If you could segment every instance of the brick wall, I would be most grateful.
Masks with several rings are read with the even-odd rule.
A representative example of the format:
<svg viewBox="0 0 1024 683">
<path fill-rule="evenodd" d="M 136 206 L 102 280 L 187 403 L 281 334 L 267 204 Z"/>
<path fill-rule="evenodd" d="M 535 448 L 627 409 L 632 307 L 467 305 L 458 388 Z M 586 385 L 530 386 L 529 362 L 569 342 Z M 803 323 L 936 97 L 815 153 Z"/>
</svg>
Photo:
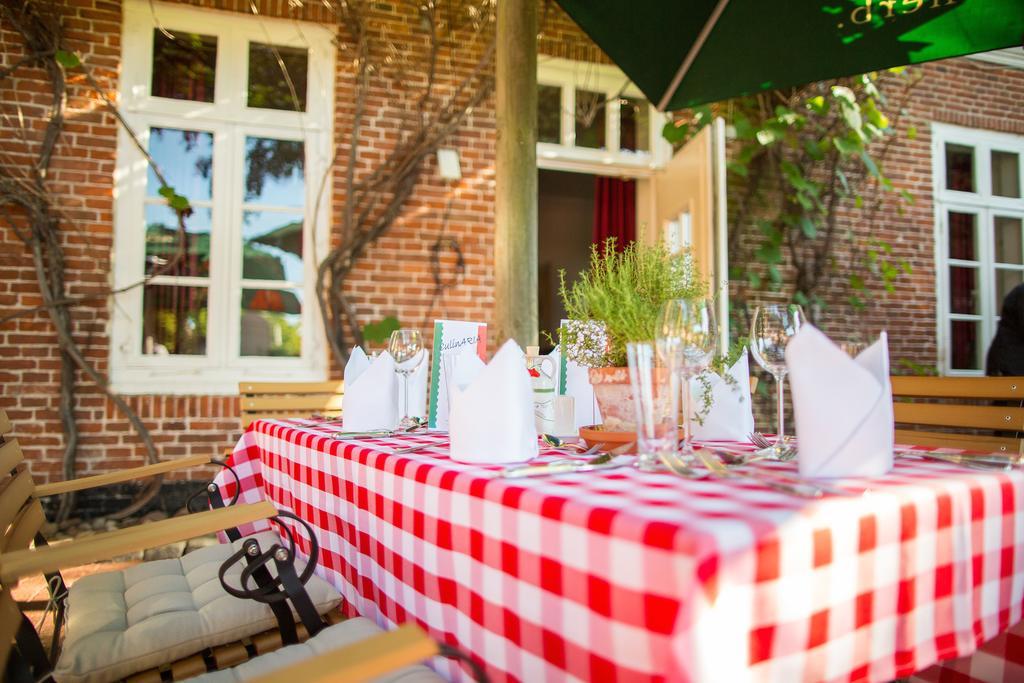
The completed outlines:
<svg viewBox="0 0 1024 683">
<path fill-rule="evenodd" d="M 937 122 L 1024 135 L 1024 71 L 971 59 L 961 58 L 921 65 L 923 80 L 917 85 L 898 126 L 899 141 L 892 147 L 883 169 L 897 187 L 909 190 L 916 200 L 911 206 L 904 203 L 902 216 L 891 201 L 870 226 L 865 224 L 863 215 L 850 204 L 839 208 L 841 229 L 851 228 L 860 244 L 876 238 L 891 243 L 894 259 L 908 261 L 913 273 L 899 277 L 894 293 L 887 294 L 875 286 L 869 306 L 863 311 L 856 311 L 845 302 L 850 292 L 841 282 L 831 282 L 823 294 L 827 307 L 819 323 L 828 334 L 839 340 L 854 340 L 861 335 L 875 335 L 882 329 L 888 330 L 894 372 L 910 372 L 901 360 L 934 368 L 936 361 L 936 313 L 933 191 L 930 123 Z M 756 244 L 747 244 L 730 258 L 744 258 Z M 838 262 L 849 261 L 850 250 L 842 249 L 835 254 Z M 766 293 L 752 298 L 753 302 L 779 300 Z M 916 139 L 908 139 L 905 132 L 910 125 L 917 129 Z M 731 187 L 731 196 L 738 196 L 739 187 Z M 734 296 L 740 288 L 733 286 Z"/>
<path fill-rule="evenodd" d="M 427 329 L 436 316 L 490 321 L 494 303 L 493 256 L 494 147 L 495 139 L 493 97 L 472 112 L 446 145 L 459 150 L 463 178 L 455 183 L 440 180 L 434 158 L 429 159 L 410 202 L 389 233 L 371 248 L 348 280 L 348 290 L 363 322 L 395 314 L 403 324 Z M 60 211 L 70 296 L 98 294 L 110 285 L 116 122 L 79 78 L 72 78 L 68 92 L 68 120 L 53 161 L 49 185 Z M 60 480 L 63 440 L 58 410 L 59 355 L 54 332 L 44 311 L 0 323 L 0 408 L 7 410 L 38 481 Z M 129 397 L 164 457 L 218 453 L 235 442 L 240 432 L 235 396 L 150 396 Z M 82 378 L 76 404 L 81 434 L 77 474 L 84 475 L 143 463 L 144 450 L 125 419 L 104 396 Z M 68 0 L 59 4 L 68 48 L 77 52 L 109 95 L 116 99 L 121 46 L 121 2 L 100 0 Z M 25 168 L 36 150 L 24 146 L 17 131 L 18 107 L 32 132 L 39 133 L 48 97 L 42 71 L 24 67 L 0 82 L 0 150 L 5 164 Z M 384 68 L 367 99 L 368 115 L 361 139 L 367 148 L 357 168 L 361 175 L 375 167 L 398 138 L 410 110 L 405 75 L 394 66 Z M 0 316 L 41 305 L 29 255 L 15 233 L 0 223 Z M 541 52 L 555 56 L 608 62 L 551 0 L 541 0 Z M 100 372 L 108 372 L 109 301 L 101 297 L 74 308 L 74 334 Z M 412 33 L 418 19 L 411 3 L 372 3 L 371 27 L 379 32 L 384 25 L 400 56 L 411 58 L 423 52 L 424 42 Z M 442 235 L 457 238 L 465 261 L 465 275 L 454 288 L 438 298 L 431 269 L 431 245 Z M 352 63 L 340 49 L 335 78 L 335 145 L 342 159 L 348 151 L 353 113 Z M 330 23 L 332 16 L 320 3 L 308 2 L 297 9 L 282 0 L 257 0 L 260 15 Z M 0 69 L 14 64 L 23 55 L 22 39 L 7 26 L 0 24 Z M 250 0 L 181 0 L 185 4 L 222 11 L 250 13 Z M 345 201 L 343 173 L 337 172 L 331 189 L 332 223 L 335 227 Z M 445 279 L 453 273 L 454 255 L 443 252 L 440 266 Z M 475 57 L 457 63 L 456 74 L 466 74 L 475 64 Z M 438 88 L 450 93 L 453 83 L 443 81 Z"/>
</svg>

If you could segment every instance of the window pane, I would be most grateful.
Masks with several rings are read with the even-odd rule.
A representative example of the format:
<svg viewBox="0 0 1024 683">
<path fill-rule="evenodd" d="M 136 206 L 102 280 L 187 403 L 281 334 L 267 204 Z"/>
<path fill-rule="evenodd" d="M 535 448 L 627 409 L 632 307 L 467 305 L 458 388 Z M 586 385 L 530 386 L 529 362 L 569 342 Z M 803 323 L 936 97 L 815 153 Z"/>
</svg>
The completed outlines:
<svg viewBox="0 0 1024 683">
<path fill-rule="evenodd" d="M 243 215 L 243 278 L 253 279 L 303 282 L 302 251 L 303 229 L 303 218 L 301 214 L 287 214 L 265 211 L 246 211 Z"/>
<path fill-rule="evenodd" d="M 561 88 L 557 86 L 543 85 L 538 85 L 538 141 L 557 144 L 561 144 L 561 116 L 562 112 L 561 101 Z"/>
<path fill-rule="evenodd" d="M 949 212 L 949 258 L 976 261 L 976 232 L 975 227 L 976 215 L 956 212 Z"/>
<path fill-rule="evenodd" d="M 952 369 L 976 370 L 981 368 L 980 350 L 978 342 L 978 321 L 962 321 L 956 320 L 951 322 L 951 361 Z"/>
<path fill-rule="evenodd" d="M 150 131 L 149 152 L 162 172 L 170 186 L 179 194 L 192 201 L 210 200 L 212 195 L 212 162 L 213 134 L 204 132 L 153 127 Z M 147 181 L 147 197 L 159 197 L 160 182 L 153 169 L 149 167 Z"/>
<path fill-rule="evenodd" d="M 601 93 L 582 90 L 576 90 L 576 119 L 575 123 L 576 133 L 575 144 L 579 147 L 605 149 L 606 110 L 605 101 L 605 95 Z"/>
<path fill-rule="evenodd" d="M 306 48 L 285 47 L 259 43 L 249 43 L 249 66 L 247 107 L 277 109 L 304 112 L 306 108 L 308 54 Z"/>
<path fill-rule="evenodd" d="M 1017 198 L 1021 196 L 1020 183 L 1019 154 L 1009 152 L 991 151 L 992 195 Z"/>
<path fill-rule="evenodd" d="M 241 356 L 272 356 L 297 357 L 301 355 L 301 295 L 298 289 L 243 289 L 242 294 L 240 350 Z"/>
<path fill-rule="evenodd" d="M 167 32 L 154 28 L 151 91 L 152 96 L 213 103 L 217 49 L 217 37 L 181 32 Z"/>
<path fill-rule="evenodd" d="M 649 109 L 645 100 L 634 98 L 620 98 L 620 149 L 634 151 L 649 151 L 650 147 L 649 138 Z"/>
<path fill-rule="evenodd" d="M 280 140 L 266 138 L 246 137 L 245 202 L 279 206 L 300 207 L 304 205 L 304 145 L 302 141 Z"/>
<path fill-rule="evenodd" d="M 979 313 L 977 303 L 977 269 L 957 266 L 950 266 L 950 309 L 952 313 L 973 314 Z"/>
<path fill-rule="evenodd" d="M 975 192 L 974 175 L 974 151 L 972 147 L 947 143 L 945 147 L 946 157 L 946 183 L 947 189 L 969 192 Z"/>
<path fill-rule="evenodd" d="M 997 313 L 1001 312 L 1004 300 L 1011 290 L 1018 285 L 1024 282 L 1024 271 L 1019 270 L 1003 269 L 995 269 L 996 293 L 995 309 Z"/>
<path fill-rule="evenodd" d="M 163 285 L 145 285 L 143 297 L 143 344 L 142 353 L 156 355 L 202 355 L 206 353 L 207 307 L 207 287 Z"/>
<path fill-rule="evenodd" d="M 209 275 L 210 235 L 213 214 L 209 208 L 194 207 L 189 215 L 185 217 L 185 245 L 179 245 L 177 213 L 164 204 L 147 204 L 145 208 L 146 238 L 145 271 L 147 276 L 156 273 L 173 276 L 190 276 L 205 277 Z M 168 264 L 177 257 L 182 246 L 184 250 L 181 256 L 169 269 Z"/>
<path fill-rule="evenodd" d="M 1022 242 L 1024 238 L 1024 226 L 1022 226 L 1022 219 L 1004 216 L 994 216 L 994 236 L 996 261 L 1001 263 L 1024 264 L 1024 246 Z"/>
</svg>

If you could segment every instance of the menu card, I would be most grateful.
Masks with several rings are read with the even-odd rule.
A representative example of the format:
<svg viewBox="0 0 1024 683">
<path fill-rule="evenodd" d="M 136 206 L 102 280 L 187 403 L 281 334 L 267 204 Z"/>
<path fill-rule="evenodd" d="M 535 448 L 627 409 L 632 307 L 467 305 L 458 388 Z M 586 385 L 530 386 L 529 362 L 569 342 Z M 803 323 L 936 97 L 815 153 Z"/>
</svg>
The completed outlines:
<svg viewBox="0 0 1024 683">
<path fill-rule="evenodd" d="M 482 363 L 486 363 L 487 325 L 483 323 L 469 321 L 435 320 L 434 327 L 433 350 L 431 357 L 430 386 L 428 402 L 428 427 L 435 429 L 446 429 L 448 425 L 448 393 L 442 366 L 443 357 L 454 357 L 456 365 L 461 357 L 476 357 Z"/>
</svg>

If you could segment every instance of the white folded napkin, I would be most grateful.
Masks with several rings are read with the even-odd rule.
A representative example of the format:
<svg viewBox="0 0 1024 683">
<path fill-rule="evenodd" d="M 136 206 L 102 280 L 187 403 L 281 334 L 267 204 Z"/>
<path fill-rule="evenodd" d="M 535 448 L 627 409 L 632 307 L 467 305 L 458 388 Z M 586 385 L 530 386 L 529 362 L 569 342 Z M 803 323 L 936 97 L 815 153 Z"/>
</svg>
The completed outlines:
<svg viewBox="0 0 1024 683">
<path fill-rule="evenodd" d="M 525 354 L 514 341 L 510 340 L 505 343 L 471 383 L 463 391 L 453 386 L 449 428 L 451 458 L 457 461 L 471 463 L 507 463 L 528 461 L 538 455 L 538 448 L 531 383 L 525 364 Z"/>
<path fill-rule="evenodd" d="M 357 346 L 352 352 L 344 370 L 344 387 L 342 416 L 344 429 L 351 430 L 395 429 L 399 418 L 397 379 L 394 360 L 390 354 L 385 352 L 370 360 L 362 349 Z"/>
<path fill-rule="evenodd" d="M 448 383 L 449 379 L 453 379 L 453 391 L 467 388 L 472 381 L 484 370 L 486 364 L 474 353 L 450 353 L 442 354 L 441 361 L 438 365 L 437 400 L 435 419 L 435 428 L 441 430 L 449 430 L 450 418 L 450 411 L 448 402 L 449 392 Z M 452 377 L 447 376 L 449 372 L 453 373 Z"/>
<path fill-rule="evenodd" d="M 699 440 L 723 440 L 746 441 L 750 433 L 754 431 L 754 423 L 750 387 L 748 356 L 745 348 L 742 355 L 727 371 L 727 375 L 733 379 L 732 385 L 715 372 L 706 373 L 705 378 L 710 385 L 712 402 L 707 415 L 703 419 L 703 424 L 698 423 L 696 416 L 703 408 L 705 391 L 704 384 L 696 378 L 690 380 L 690 397 L 692 438 Z"/>
<path fill-rule="evenodd" d="M 894 423 L 886 333 L 882 333 L 878 340 L 853 360 L 813 326 L 805 324 L 789 342 L 785 352 L 795 414 L 800 475 L 810 477 L 881 476 L 893 468 Z"/>
<path fill-rule="evenodd" d="M 427 415 L 427 383 L 430 365 L 430 354 L 425 351 L 423 360 L 417 368 L 409 375 L 408 384 L 410 393 L 409 408 L 409 414 L 414 417 L 425 419 Z M 399 418 L 401 418 L 404 408 L 405 380 L 399 375 L 397 381 L 397 409 Z"/>
</svg>

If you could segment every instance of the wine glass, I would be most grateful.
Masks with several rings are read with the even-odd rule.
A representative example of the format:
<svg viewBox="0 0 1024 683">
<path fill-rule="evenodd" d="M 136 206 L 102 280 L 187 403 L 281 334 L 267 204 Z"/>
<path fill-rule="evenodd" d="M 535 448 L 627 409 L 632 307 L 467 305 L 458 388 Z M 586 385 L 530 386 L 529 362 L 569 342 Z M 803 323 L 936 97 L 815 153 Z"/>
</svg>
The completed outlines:
<svg viewBox="0 0 1024 683">
<path fill-rule="evenodd" d="M 409 377 L 419 366 L 425 357 L 421 333 L 417 330 L 405 329 L 400 329 L 392 332 L 389 342 L 389 351 L 395 362 L 395 370 L 403 379 L 404 389 L 403 416 L 398 424 L 398 429 L 407 430 L 419 425 L 417 420 L 410 415 L 409 404 Z"/>
<path fill-rule="evenodd" d="M 753 318 L 750 335 L 750 348 L 756 362 L 774 377 L 777 387 L 777 437 L 774 445 L 760 450 L 757 454 L 775 459 L 786 459 L 784 411 L 784 381 L 787 370 L 785 358 L 785 349 L 789 339 L 795 335 L 805 320 L 803 309 L 798 305 L 790 304 L 771 304 L 758 307 Z"/>
<path fill-rule="evenodd" d="M 692 409 L 690 405 L 690 380 L 706 369 L 714 356 L 717 340 L 717 330 L 713 301 L 706 299 L 693 300 L 675 299 L 664 303 L 659 314 L 656 331 L 660 348 L 677 348 L 678 366 L 682 381 L 682 405 L 684 420 L 683 441 L 680 450 L 681 455 L 688 458 L 694 454 L 691 442 L 691 429 Z"/>
</svg>

